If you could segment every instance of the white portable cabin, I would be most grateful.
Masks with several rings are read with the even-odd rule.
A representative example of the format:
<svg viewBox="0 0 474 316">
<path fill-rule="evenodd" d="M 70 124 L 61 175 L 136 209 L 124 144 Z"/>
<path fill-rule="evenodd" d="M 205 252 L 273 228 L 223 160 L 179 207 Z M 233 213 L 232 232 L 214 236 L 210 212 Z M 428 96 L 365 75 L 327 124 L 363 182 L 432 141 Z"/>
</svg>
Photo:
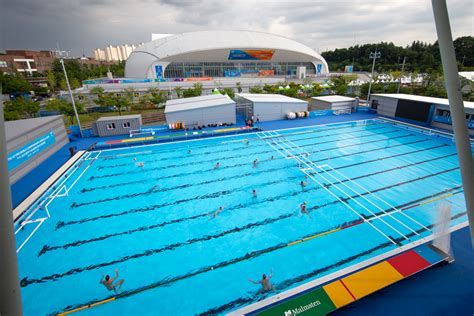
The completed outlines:
<svg viewBox="0 0 474 316">
<path fill-rule="evenodd" d="M 242 93 L 237 95 L 240 104 L 250 104 L 252 111 L 248 111 L 249 115 L 253 115 L 255 120 L 258 118 L 260 122 L 286 119 L 288 113 L 293 112 L 299 112 L 308 111 L 308 103 L 302 100 L 278 94 L 246 94 Z"/>
<path fill-rule="evenodd" d="M 332 95 L 330 96 L 324 96 L 312 97 L 310 101 L 309 108 L 310 111 L 321 110 L 331 110 L 336 113 L 341 112 L 348 113 L 352 112 L 353 108 L 357 107 L 358 100 L 355 98 L 337 95 Z"/>
<path fill-rule="evenodd" d="M 139 114 L 137 115 L 130 115 L 118 116 L 102 117 L 92 124 L 92 131 L 95 136 L 99 136 L 101 137 L 105 136 L 124 135 L 129 135 L 131 130 L 140 130 L 142 126 L 142 122 L 141 115 Z"/>
<path fill-rule="evenodd" d="M 236 102 L 226 95 L 217 94 L 213 95 L 176 99 L 167 101 L 166 104 L 165 112 L 167 124 L 183 123 L 185 127 L 191 128 L 211 124 L 218 124 L 223 123 L 232 124 L 236 124 Z"/>
</svg>

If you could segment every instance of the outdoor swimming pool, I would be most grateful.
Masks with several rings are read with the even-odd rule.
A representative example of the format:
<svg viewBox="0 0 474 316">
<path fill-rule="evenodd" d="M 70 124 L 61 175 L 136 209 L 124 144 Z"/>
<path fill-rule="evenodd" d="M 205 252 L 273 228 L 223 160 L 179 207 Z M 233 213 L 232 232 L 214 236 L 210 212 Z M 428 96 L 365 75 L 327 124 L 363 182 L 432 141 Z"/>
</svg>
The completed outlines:
<svg viewBox="0 0 474 316">
<path fill-rule="evenodd" d="M 168 315 L 223 314 L 394 249 L 430 235 L 439 201 L 449 201 L 452 205 L 452 226 L 467 220 L 455 147 L 449 140 L 401 128 L 380 120 L 361 121 L 202 140 L 87 153 L 15 224 L 24 310 L 26 315 L 59 313 L 109 299 L 106 303 L 77 312 L 89 315 L 124 314 L 155 314 Z M 103 273 L 113 275 L 116 268 L 125 282 L 119 295 L 108 291 L 98 283 Z M 263 295 L 248 279 L 260 280 L 262 273 L 269 274 L 272 268 L 275 291 Z M 299 212 L 300 204 L 306 201 L 310 217 Z M 215 219 L 208 216 L 222 206 L 223 210 Z M 309 183 L 304 189 L 300 185 L 301 180 Z M 258 158 L 256 167 L 251 163 Z M 213 168 L 218 161 L 221 167 Z"/>
</svg>

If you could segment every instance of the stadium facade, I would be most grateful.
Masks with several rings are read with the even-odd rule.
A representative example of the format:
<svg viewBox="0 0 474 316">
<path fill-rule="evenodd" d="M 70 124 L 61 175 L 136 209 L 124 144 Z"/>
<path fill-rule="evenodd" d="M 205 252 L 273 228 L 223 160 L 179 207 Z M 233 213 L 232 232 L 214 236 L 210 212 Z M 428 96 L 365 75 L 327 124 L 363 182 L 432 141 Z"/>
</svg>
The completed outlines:
<svg viewBox="0 0 474 316">
<path fill-rule="evenodd" d="M 125 69 L 125 77 L 130 78 L 168 79 L 185 78 L 232 77 L 294 76 L 303 73 L 304 77 L 328 74 L 328 65 L 322 56 L 307 46 L 287 38 L 262 32 L 240 31 L 199 31 L 173 35 L 155 40 L 144 44 L 135 49 L 128 58 Z"/>
</svg>

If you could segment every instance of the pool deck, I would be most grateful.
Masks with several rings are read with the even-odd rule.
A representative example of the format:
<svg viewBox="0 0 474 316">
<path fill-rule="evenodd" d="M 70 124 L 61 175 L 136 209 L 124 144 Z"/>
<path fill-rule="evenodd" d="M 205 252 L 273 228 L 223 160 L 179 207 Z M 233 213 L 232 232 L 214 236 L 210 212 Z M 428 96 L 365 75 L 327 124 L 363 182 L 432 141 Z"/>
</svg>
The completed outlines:
<svg viewBox="0 0 474 316">
<path fill-rule="evenodd" d="M 457 231 L 452 234 L 452 244 L 455 263 L 436 268 L 429 269 L 408 278 L 334 312 L 334 315 L 418 315 L 443 315 L 447 314 L 468 315 L 474 315 L 474 257 L 474 251 L 471 246 L 468 226 Z M 112 137 L 76 139 L 72 141 L 12 185 L 12 196 L 13 208 L 17 207 L 70 159 L 69 147 L 76 146 L 78 150 L 85 150 L 96 142 L 123 139 L 124 135 Z M 271 130 L 302 127 L 312 125 L 319 125 L 377 118 L 376 114 L 362 113 L 354 113 L 349 115 L 329 116 L 324 116 L 293 120 L 284 120 L 259 123 L 258 127 L 264 130 Z M 221 129 L 221 126 L 214 129 Z"/>
</svg>

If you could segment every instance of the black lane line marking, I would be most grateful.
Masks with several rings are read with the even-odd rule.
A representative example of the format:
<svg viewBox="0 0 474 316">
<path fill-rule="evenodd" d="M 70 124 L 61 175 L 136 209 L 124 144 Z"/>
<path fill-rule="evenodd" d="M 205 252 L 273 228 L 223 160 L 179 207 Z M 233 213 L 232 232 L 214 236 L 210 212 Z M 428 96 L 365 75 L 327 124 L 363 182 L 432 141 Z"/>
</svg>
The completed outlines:
<svg viewBox="0 0 474 316">
<path fill-rule="evenodd" d="M 105 199 L 79 203 L 73 202 L 70 207 L 71 209 L 93 204 L 108 202 L 115 200 L 120 200 L 137 197 L 138 196 L 144 196 L 149 195 L 160 192 L 159 186 L 155 186 L 150 189 L 144 192 L 138 192 L 136 193 L 107 198 Z M 414 151 L 394 155 L 365 161 L 342 166 L 337 167 L 330 170 L 322 171 L 315 171 L 316 174 L 329 172 L 333 169 L 336 170 L 370 163 L 411 154 L 442 147 L 449 146 L 446 144 L 442 144 L 437 146 L 426 148 L 419 149 Z M 178 175 L 174 175 L 162 177 L 160 179 L 174 178 L 184 176 L 188 176 L 196 174 L 203 173 L 215 170 L 213 167 L 212 169 L 195 171 L 188 173 L 183 173 Z M 247 163 L 236 164 L 236 165 L 221 167 L 221 169 L 226 169 L 235 168 L 241 166 L 245 166 L 249 164 Z M 266 161 L 271 161 L 271 159 L 267 159 Z"/>
<path fill-rule="evenodd" d="M 286 280 L 274 285 L 277 291 L 281 291 L 288 288 L 293 285 L 305 281 L 318 275 L 353 261 L 360 257 L 369 255 L 376 251 L 391 245 L 387 242 L 367 250 L 359 254 L 348 257 L 333 264 L 325 267 L 320 268 L 293 278 Z M 204 312 L 197 314 L 200 315 L 214 315 L 221 314 L 231 309 L 257 301 L 265 297 L 266 294 L 257 293 L 246 297 L 241 297 L 220 306 L 212 308 Z M 451 217 L 452 221 L 453 220 L 462 216 L 467 213 L 464 212 Z M 124 292 L 124 296 L 129 296 L 136 293 L 129 294 Z M 415 236 L 414 231 L 408 235 Z M 428 228 L 433 228 L 434 225 L 429 225 Z M 273 292 L 267 294 L 277 294 L 274 290 Z M 417 233 L 421 233 L 418 230 Z"/>
<path fill-rule="evenodd" d="M 71 305 L 66 307 L 62 310 L 51 314 L 58 314 L 65 311 L 93 304 L 109 298 L 115 297 L 116 299 L 130 296 L 152 289 L 163 286 L 204 273 L 234 264 L 246 260 L 250 259 L 287 247 L 287 243 L 282 243 L 260 250 L 249 252 L 240 257 L 218 263 L 211 266 L 207 266 L 186 274 L 178 276 L 165 278 L 161 280 L 133 290 L 125 291 L 117 295 L 111 295 L 105 298 L 101 299 L 92 300 L 86 303 Z M 361 257 L 369 255 L 374 252 L 392 245 L 390 242 L 386 242 L 353 256 L 348 257 L 328 266 L 324 267 L 291 279 L 281 282 L 277 286 L 278 290 L 280 291 L 292 285 L 306 280 L 319 274 L 346 264 L 355 260 Z M 262 294 L 254 294 L 252 297 L 240 298 L 219 307 L 211 309 L 199 315 L 214 315 L 243 304 L 247 304 L 261 298 Z M 462 212 L 451 217 L 452 220 L 464 216 L 467 212 Z M 22 287 L 28 280 L 24 278 L 21 282 Z M 444 191 L 439 193 L 442 194 L 447 193 Z M 427 227 L 432 228 L 433 224 Z M 432 194 L 426 198 L 432 197 Z M 415 236 L 415 233 L 410 234 Z"/>
<path fill-rule="evenodd" d="M 113 197 L 97 200 L 86 202 L 79 203 L 73 202 L 70 208 L 75 208 L 83 206 L 88 205 L 99 203 L 108 202 L 115 200 L 121 200 L 129 198 L 133 198 L 139 196 L 144 196 L 152 194 L 161 192 L 162 190 L 157 186 L 155 186 L 144 192 L 140 192 Z M 214 168 L 211 169 L 194 171 L 186 174 L 184 173 L 179 175 L 180 176 L 188 176 L 196 173 L 200 173 L 207 172 L 215 170 Z M 220 169 L 232 168 L 236 168 L 236 167 L 248 165 L 248 163 L 242 163 L 238 164 L 228 166 L 222 167 Z M 178 175 L 173 176 L 167 176 L 158 178 L 161 180 L 170 177 L 172 178 Z M 266 159 L 265 161 L 272 161 L 271 159 Z M 278 158 L 273 160 L 281 159 L 285 158 Z"/>
<path fill-rule="evenodd" d="M 118 232 L 105 235 L 84 240 L 81 240 L 62 245 L 54 246 L 44 245 L 39 254 L 38 257 L 50 251 L 61 249 L 67 249 L 71 247 L 77 247 L 89 243 L 104 240 L 113 237 L 132 234 L 138 232 L 146 231 L 190 220 L 198 218 L 205 217 L 206 213 L 193 216 L 163 222 L 151 225 L 143 226 L 123 232 Z M 363 178 L 396 170 L 400 170 L 411 166 L 418 165 L 425 162 L 430 162 L 441 159 L 439 156 L 438 158 L 410 164 L 404 166 L 396 167 L 372 173 L 372 174 L 360 176 L 350 179 L 345 179 L 341 181 L 331 184 L 336 185 L 344 182 L 357 180 Z M 277 180 L 272 182 L 262 183 L 261 186 L 265 186 L 277 183 L 285 182 L 285 180 Z M 444 170 L 435 174 L 431 174 L 430 176 L 434 176 L 455 170 L 458 168 L 453 168 L 451 169 Z M 318 209 L 324 207 L 330 204 L 319 205 Z M 313 191 L 320 189 L 320 187 L 316 187 Z M 248 189 L 236 190 L 239 191 L 244 191 Z M 342 201 L 346 201 L 350 198 L 346 198 Z M 328 189 L 331 185 L 326 185 Z M 299 177 L 291 177 L 295 179 Z M 246 208 L 249 204 L 245 206 Z M 402 183 L 401 185 L 406 183 Z"/>
<path fill-rule="evenodd" d="M 328 159 L 335 159 L 339 158 L 352 156 L 382 150 L 390 149 L 398 147 L 410 145 L 423 142 L 429 141 L 431 139 L 424 139 L 420 140 L 417 140 L 405 143 L 402 143 L 390 146 L 380 147 L 363 151 L 359 151 L 355 153 L 351 153 L 342 155 L 334 156 L 329 157 Z M 93 192 L 91 191 L 117 187 L 146 182 L 152 182 L 157 181 L 161 179 L 159 176 L 154 178 L 148 178 L 146 179 L 127 182 L 124 182 L 107 185 L 88 188 L 84 188 L 78 192 L 82 193 Z M 194 186 L 204 184 L 202 183 L 198 183 L 194 184 L 190 184 L 185 186 L 181 186 L 175 187 L 179 189 L 183 187 Z M 240 178 L 242 176 L 232 176 L 227 179 L 231 179 L 236 177 Z M 318 160 L 314 160 L 314 162 L 322 161 L 327 159 L 320 159 Z M 273 159 L 274 160 L 284 159 L 278 157 Z M 311 151 L 308 153 L 316 153 L 319 151 Z M 222 180 L 218 179 L 216 180 L 209 180 L 214 182 Z M 213 182 L 207 182 L 208 184 Z M 267 172 L 266 170 L 262 172 Z M 275 150 L 271 150 L 270 152 Z"/>
<path fill-rule="evenodd" d="M 168 250 L 173 250 L 178 247 L 212 239 L 219 238 L 231 233 L 234 233 L 260 226 L 270 224 L 296 215 L 294 211 L 290 213 L 283 214 L 276 218 L 268 219 L 260 222 L 248 224 L 242 227 L 238 227 L 215 235 L 208 235 L 203 237 L 191 239 L 186 242 L 178 243 L 160 248 L 147 250 L 143 252 L 127 256 L 107 262 L 90 265 L 86 267 L 75 268 L 63 273 L 57 273 L 37 279 L 29 279 L 26 277 L 20 281 L 22 287 L 35 283 L 41 283 L 49 281 L 55 281 L 63 277 L 79 273 L 86 271 L 104 267 L 143 257 L 149 256 Z M 387 234 L 390 240 L 394 241 L 396 244 L 401 245 L 401 239 L 392 237 L 390 234 Z M 380 211 L 380 215 L 386 213 L 390 213 L 399 209 L 398 207 Z M 429 176 L 425 176 L 417 179 L 403 182 L 403 184 L 416 181 L 427 178 Z M 375 215 L 365 215 L 361 214 L 366 220 L 377 216 L 375 212 Z M 381 188 L 370 192 L 366 192 L 367 195 L 377 191 L 385 190 L 387 188 Z M 312 210 L 321 208 L 323 206 L 314 206 Z M 400 186 L 402 184 L 396 184 L 388 187 Z M 331 202 L 324 206 L 337 203 Z M 422 228 L 421 232 L 426 229 Z M 446 193 L 446 189 L 442 192 Z M 431 197 L 436 195 L 428 195 Z M 358 195 L 353 197 L 356 198 Z"/>
<path fill-rule="evenodd" d="M 91 180 L 107 178 L 123 175 L 130 174 L 139 174 L 144 172 L 155 171 L 163 170 L 169 167 L 154 167 L 152 168 L 146 168 L 146 170 L 135 170 L 126 172 L 112 173 L 96 176 L 92 176 L 88 179 Z M 401 136 L 365 142 L 355 144 L 351 144 L 343 146 L 333 147 L 325 150 L 325 151 L 330 150 L 354 146 L 383 141 L 399 138 L 411 136 L 417 136 L 414 134 L 408 134 L 404 135 L 402 134 Z M 401 132 L 399 131 L 391 131 L 383 134 L 367 135 L 371 137 L 380 135 L 384 136 L 388 134 Z M 307 147 L 314 146 L 314 143 L 312 144 L 301 145 L 300 147 Z M 259 155 L 263 153 L 261 152 L 258 153 L 246 154 L 243 156 L 254 155 Z M 269 150 L 264 153 L 271 152 L 275 150 Z M 358 139 L 361 137 L 356 137 L 353 139 Z M 164 161 L 166 159 L 160 159 L 160 161 Z M 214 169 L 209 169 L 205 171 L 213 170 Z M 212 161 L 216 161 L 219 159 L 215 159 Z M 330 142 L 336 142 L 334 140 Z M 208 153 L 212 155 L 212 152 Z M 177 158 L 173 158 L 174 161 Z"/>
<path fill-rule="evenodd" d="M 135 213 L 139 213 L 144 212 L 153 211 L 161 207 L 169 206 L 175 203 L 167 203 L 166 205 L 160 204 L 139 208 L 122 211 L 123 212 L 104 215 L 77 220 L 65 222 L 61 221 L 57 223 L 55 230 L 71 225 L 80 224 L 84 223 L 108 218 L 121 216 L 130 214 Z M 457 155 L 455 154 L 449 154 L 441 157 L 433 158 L 419 162 L 411 163 L 407 165 L 393 168 L 372 173 L 371 174 L 363 175 L 350 179 L 355 180 L 375 175 L 382 173 L 416 165 L 427 162 L 443 159 L 447 157 Z M 198 218 L 203 217 L 207 215 L 207 213 L 192 216 L 169 221 L 164 223 L 174 224 L 175 223 Z M 254 205 L 273 201 L 292 196 L 295 196 L 295 193 L 293 193 L 273 197 L 253 204 Z M 240 204 L 229 209 L 242 208 L 238 206 L 246 207 L 247 205 L 242 206 L 242 204 Z M 343 181 L 332 183 L 335 184 L 348 181 L 349 180 L 345 179 Z M 327 188 L 331 185 L 323 183 Z M 318 187 L 314 190 L 318 190 Z M 279 168 L 276 170 L 280 170 Z"/>
<path fill-rule="evenodd" d="M 359 165 L 371 163 L 393 158 L 416 153 L 428 150 L 436 149 L 439 148 L 448 146 L 450 146 L 446 144 L 443 144 L 432 147 L 431 147 L 420 149 L 413 151 L 394 155 L 365 161 L 351 164 L 337 167 L 331 169 L 337 170 L 355 166 L 359 166 Z M 315 172 L 316 174 L 329 172 L 332 170 L 328 170 L 324 171 L 317 171 Z"/>
<path fill-rule="evenodd" d="M 196 175 L 211 172 L 216 170 L 213 168 L 208 168 L 210 169 L 198 170 L 185 173 L 175 174 L 160 177 L 159 180 L 171 179 L 173 178 L 193 176 Z M 404 135 L 390 138 L 382 140 L 373 141 L 344 146 L 339 146 L 338 148 L 348 147 L 353 146 L 359 146 L 368 143 L 373 143 L 390 140 L 403 138 L 411 136 L 412 134 Z M 231 169 L 244 166 L 248 166 L 250 164 L 246 162 L 228 166 L 221 166 L 219 170 L 226 169 Z M 96 201 L 89 201 L 91 202 L 78 203 L 80 204 L 74 202 L 71 206 L 72 209 L 79 206 L 93 204 L 98 202 Z M 111 175 L 105 176 L 99 176 L 102 178 L 117 176 L 128 174 L 136 174 L 138 172 L 134 171 L 126 173 L 119 173 Z M 269 159 L 263 160 L 261 161 L 272 161 L 270 157 Z M 148 172 L 153 170 L 153 168 L 145 170 Z M 282 158 L 277 158 L 273 160 L 284 159 Z M 146 192 L 143 194 L 148 194 L 151 192 Z M 438 147 L 433 147 L 429 149 L 437 148 Z M 444 144 L 443 146 L 448 146 Z M 142 172 L 144 171 L 137 171 Z"/>
<path fill-rule="evenodd" d="M 338 141 L 359 138 L 368 137 L 378 135 L 383 135 L 386 133 L 381 133 L 358 136 L 352 136 L 352 134 L 345 138 L 327 141 L 315 143 L 313 144 L 316 145 L 323 144 Z M 192 157 L 197 157 L 202 155 L 206 155 L 210 154 L 215 155 L 225 152 L 231 151 L 232 152 L 237 150 L 249 148 L 249 146 L 245 147 L 240 147 L 227 150 L 216 151 L 210 152 L 206 152 L 201 154 L 197 154 L 193 156 L 184 156 L 181 158 Z M 192 162 L 184 164 L 178 165 L 170 165 L 167 167 L 178 167 L 201 163 L 204 162 L 210 162 L 215 161 L 220 158 L 216 158 L 212 160 L 201 160 L 197 162 Z M 119 164 L 104 166 L 100 166 L 96 169 L 107 169 L 128 166 L 130 166 L 130 163 L 125 163 L 123 164 Z M 268 152 L 272 152 L 270 151 L 250 153 L 243 155 L 231 156 L 222 157 L 228 159 L 243 157 L 252 154 L 260 154 Z M 385 127 L 379 127 L 377 128 L 360 130 L 356 130 L 355 133 L 359 133 L 376 130 L 382 129 Z M 317 137 L 331 137 L 340 135 L 344 135 L 344 133 L 335 133 L 331 134 L 320 135 Z M 172 160 L 176 160 L 176 157 L 164 157 L 160 158 L 160 162 L 172 159 Z M 299 141 L 311 139 L 314 139 L 314 137 L 309 137 L 305 138 L 301 138 L 295 139 L 292 141 Z M 250 148 L 254 149 L 261 147 L 266 147 L 266 143 L 261 145 L 255 145 Z M 151 160 L 141 160 L 146 163 L 151 163 L 156 162 L 156 158 Z"/>
<path fill-rule="evenodd" d="M 340 130 L 360 127 L 361 126 L 347 126 L 343 127 L 335 127 L 318 130 L 312 130 L 304 133 L 300 132 L 292 132 L 284 135 L 294 136 L 295 135 L 310 134 L 322 132 L 332 130 Z M 160 153 L 176 152 L 177 148 L 170 148 L 172 149 L 148 151 L 147 153 L 140 154 L 141 156 L 152 155 L 158 153 L 162 154 Z M 383 128 L 390 128 L 394 130 L 404 130 L 399 128 L 395 128 L 392 126 L 387 126 L 383 124 L 379 123 L 371 123 L 361 127 L 369 126 L 379 126 Z M 214 143 L 209 145 L 193 146 L 192 149 L 200 149 L 210 147 L 216 147 L 216 143 Z M 110 156 L 102 159 L 107 160 L 123 159 L 123 156 Z M 238 149 L 248 148 L 246 144 L 245 146 L 236 147 L 229 150 L 232 151 Z M 173 157 L 174 159 L 187 157 L 187 155 L 183 155 L 181 156 L 177 156 Z M 201 155 L 205 153 L 197 153 Z M 369 128 L 364 130 L 370 130 Z M 259 140 L 257 137 L 255 140 Z M 133 153 L 129 154 L 133 156 Z M 242 141 L 245 139 L 243 137 Z M 222 143 L 217 143 L 218 145 Z M 208 152 L 211 153 L 213 152 Z"/>
</svg>

